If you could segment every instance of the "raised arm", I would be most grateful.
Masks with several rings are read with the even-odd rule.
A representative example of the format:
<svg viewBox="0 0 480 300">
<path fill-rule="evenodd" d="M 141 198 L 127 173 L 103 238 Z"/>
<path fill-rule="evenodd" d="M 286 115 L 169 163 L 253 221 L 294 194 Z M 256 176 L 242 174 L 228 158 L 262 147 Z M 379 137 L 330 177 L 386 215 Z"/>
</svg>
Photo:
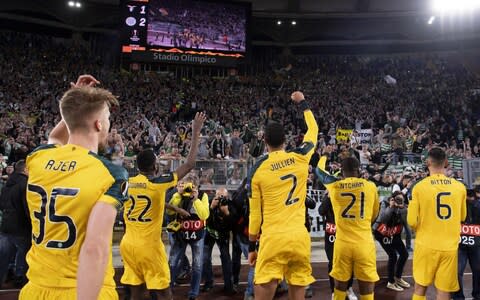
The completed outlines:
<svg viewBox="0 0 480 300">
<path fill-rule="evenodd" d="M 64 145 L 68 143 L 69 133 L 65 122 L 62 117 L 62 119 L 53 129 L 50 133 L 48 139 L 48 144 L 55 144 Z M 87 86 L 93 87 L 100 82 L 91 75 L 82 75 L 78 78 L 76 83 L 71 82 L 70 84 L 71 88 L 77 88 Z"/>
<path fill-rule="evenodd" d="M 334 176 L 333 176 L 326 171 L 326 166 L 327 156 L 323 155 L 320 159 L 318 164 L 314 171 L 316 173 L 315 174 L 322 184 L 326 186 L 326 185 L 331 184 L 337 181 L 338 179 Z"/>
<path fill-rule="evenodd" d="M 62 119 L 52 130 L 49 135 L 48 140 L 48 144 L 54 144 L 63 145 L 67 144 L 69 137 L 69 135 L 67 127 L 65 121 Z"/>
<path fill-rule="evenodd" d="M 175 172 L 177 173 L 178 180 L 180 180 L 194 168 L 198 150 L 200 132 L 206 119 L 205 113 L 201 112 L 196 114 L 194 121 L 193 119 L 192 138 L 189 153 L 185 162 L 177 168 Z"/>
<path fill-rule="evenodd" d="M 303 142 L 299 150 L 301 150 L 302 154 L 307 155 L 309 158 L 313 153 L 314 149 L 317 142 L 319 129 L 317 123 L 313 114 L 309 107 L 308 103 L 305 100 L 304 96 L 302 92 L 297 91 L 291 94 L 291 98 L 299 107 L 303 111 L 304 119 L 306 123 L 307 127 L 307 131 L 304 137 Z"/>
</svg>

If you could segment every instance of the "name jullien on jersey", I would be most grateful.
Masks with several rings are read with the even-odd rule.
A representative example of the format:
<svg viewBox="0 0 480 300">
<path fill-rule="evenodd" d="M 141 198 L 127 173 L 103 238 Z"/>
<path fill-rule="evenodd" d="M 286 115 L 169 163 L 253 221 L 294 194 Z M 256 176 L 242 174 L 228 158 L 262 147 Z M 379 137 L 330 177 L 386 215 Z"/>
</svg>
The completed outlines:
<svg viewBox="0 0 480 300">
<path fill-rule="evenodd" d="M 284 168 L 288 166 L 296 164 L 295 163 L 295 158 L 292 157 L 285 160 L 283 160 L 279 162 L 275 162 L 271 164 L 270 172 L 271 171 L 275 171 Z"/>
<path fill-rule="evenodd" d="M 67 172 L 74 171 L 77 164 L 77 162 L 75 161 L 57 161 L 50 159 L 47 163 L 44 168 L 46 170 L 51 170 L 56 171 Z"/>
</svg>

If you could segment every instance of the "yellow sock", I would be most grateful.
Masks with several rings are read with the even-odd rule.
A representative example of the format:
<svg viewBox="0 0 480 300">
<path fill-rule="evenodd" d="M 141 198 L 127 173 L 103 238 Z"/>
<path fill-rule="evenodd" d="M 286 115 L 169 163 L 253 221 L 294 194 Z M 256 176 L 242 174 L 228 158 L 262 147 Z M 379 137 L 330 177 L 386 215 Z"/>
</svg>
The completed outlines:
<svg viewBox="0 0 480 300">
<path fill-rule="evenodd" d="M 418 296 L 420 295 L 413 294 L 412 300 L 426 300 L 426 296 Z"/>
<path fill-rule="evenodd" d="M 346 291 L 341 291 L 335 288 L 334 291 L 334 296 L 333 300 L 345 300 L 347 294 Z"/>
<path fill-rule="evenodd" d="M 373 294 L 364 295 L 360 295 L 360 300 L 374 300 L 374 294 L 372 293 Z"/>
</svg>

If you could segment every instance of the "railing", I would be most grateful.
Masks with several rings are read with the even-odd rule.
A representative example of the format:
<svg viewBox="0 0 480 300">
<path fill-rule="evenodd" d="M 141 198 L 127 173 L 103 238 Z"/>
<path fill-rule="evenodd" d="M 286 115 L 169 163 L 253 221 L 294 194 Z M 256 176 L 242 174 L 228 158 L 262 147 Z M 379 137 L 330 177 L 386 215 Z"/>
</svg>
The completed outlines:
<svg viewBox="0 0 480 300">
<path fill-rule="evenodd" d="M 245 160 L 197 160 L 193 171 L 197 174 L 200 180 L 200 190 L 214 190 L 220 186 L 224 186 L 231 190 L 238 188 L 243 180 L 247 175 L 250 163 Z M 157 163 L 160 173 L 164 173 L 174 171 L 183 163 L 183 159 L 168 159 L 158 158 Z M 128 172 L 130 177 L 138 174 L 138 170 L 135 157 L 130 157 L 128 158 L 123 158 L 122 164 Z"/>
</svg>

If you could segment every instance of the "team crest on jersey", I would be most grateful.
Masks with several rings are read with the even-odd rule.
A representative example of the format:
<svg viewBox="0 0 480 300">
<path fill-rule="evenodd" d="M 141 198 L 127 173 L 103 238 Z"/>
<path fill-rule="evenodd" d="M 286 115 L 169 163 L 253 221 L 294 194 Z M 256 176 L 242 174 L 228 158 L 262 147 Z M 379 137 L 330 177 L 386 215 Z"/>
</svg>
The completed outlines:
<svg viewBox="0 0 480 300">
<path fill-rule="evenodd" d="M 126 197 L 128 192 L 128 181 L 124 181 L 123 183 L 122 181 L 121 188 L 121 192 L 123 197 Z"/>
</svg>

